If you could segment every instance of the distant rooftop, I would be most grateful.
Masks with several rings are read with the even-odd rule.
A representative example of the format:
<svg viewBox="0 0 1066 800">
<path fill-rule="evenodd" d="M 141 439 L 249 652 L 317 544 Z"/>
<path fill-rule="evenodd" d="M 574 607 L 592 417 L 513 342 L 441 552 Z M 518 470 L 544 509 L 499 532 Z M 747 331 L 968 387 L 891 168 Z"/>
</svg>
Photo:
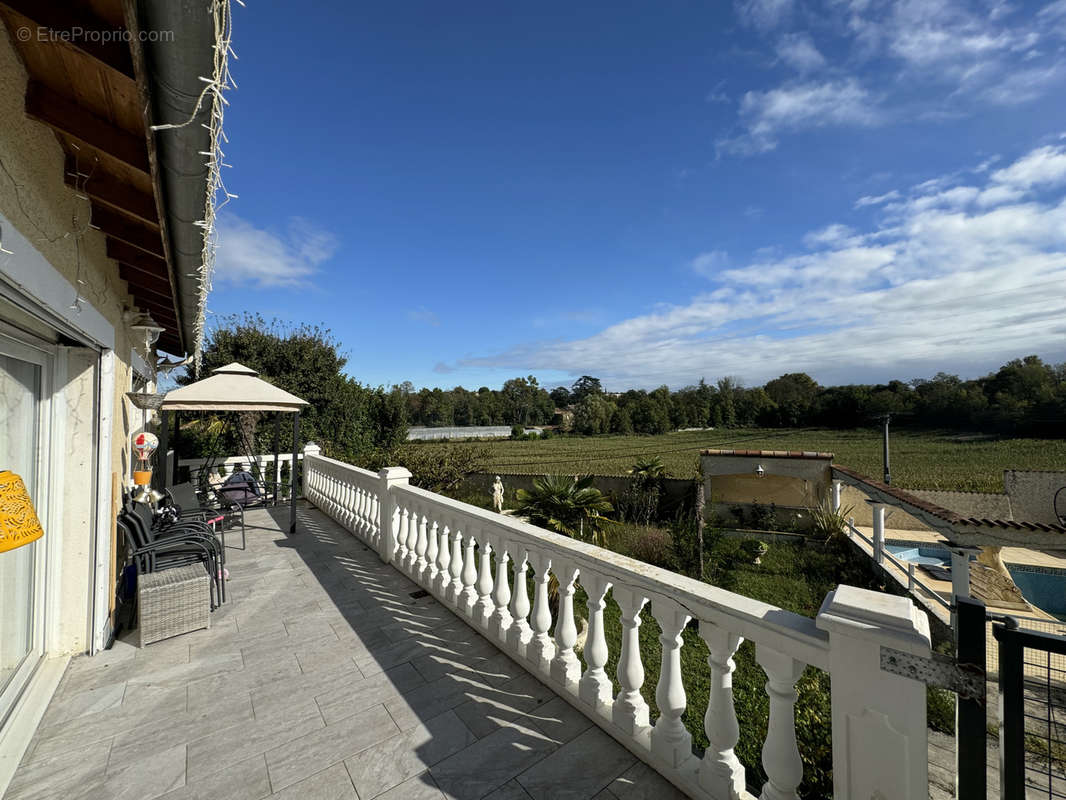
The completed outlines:
<svg viewBox="0 0 1066 800">
<path fill-rule="evenodd" d="M 702 455 L 776 458 L 823 459 L 833 460 L 834 455 L 828 452 L 806 451 L 764 450 L 707 449 L 700 451 Z"/>
</svg>

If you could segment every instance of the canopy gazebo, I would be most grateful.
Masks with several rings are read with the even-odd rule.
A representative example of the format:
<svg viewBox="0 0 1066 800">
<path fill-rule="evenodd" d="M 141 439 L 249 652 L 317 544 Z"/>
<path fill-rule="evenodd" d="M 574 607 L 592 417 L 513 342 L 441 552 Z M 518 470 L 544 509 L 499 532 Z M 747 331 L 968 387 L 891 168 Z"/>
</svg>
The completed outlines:
<svg viewBox="0 0 1066 800">
<path fill-rule="evenodd" d="M 160 407 L 162 417 L 160 449 L 166 459 L 170 412 L 175 412 L 175 423 L 180 411 L 235 412 L 275 412 L 274 458 L 275 488 L 280 486 L 279 435 L 281 413 L 293 414 L 292 433 L 292 465 L 290 471 L 290 515 L 289 534 L 296 533 L 296 476 L 299 454 L 299 434 L 300 412 L 309 403 L 259 378 L 255 370 L 234 362 L 213 370 L 211 376 L 167 393 Z M 178 460 L 175 454 L 173 474 L 176 481 Z"/>
</svg>

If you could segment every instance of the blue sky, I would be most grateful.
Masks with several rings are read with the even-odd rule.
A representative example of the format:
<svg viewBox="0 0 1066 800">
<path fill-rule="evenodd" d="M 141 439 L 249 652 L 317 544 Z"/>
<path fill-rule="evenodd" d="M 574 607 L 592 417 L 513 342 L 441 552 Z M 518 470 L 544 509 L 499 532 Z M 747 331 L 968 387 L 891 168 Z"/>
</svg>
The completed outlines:
<svg viewBox="0 0 1066 800">
<path fill-rule="evenodd" d="M 974 376 L 1030 351 L 1066 361 L 1066 3 L 747 0 L 735 3 L 574 4 L 304 3 L 296 15 L 289 4 L 251 2 L 235 9 L 235 80 L 225 117 L 227 188 L 240 196 L 222 211 L 210 318 L 242 310 L 330 327 L 349 353 L 351 375 L 370 384 L 497 386 L 510 376 L 533 373 L 548 387 L 593 373 L 612 389 L 687 384 L 732 374 L 750 385 L 799 369 L 828 384 L 926 376 L 942 370 Z"/>
</svg>

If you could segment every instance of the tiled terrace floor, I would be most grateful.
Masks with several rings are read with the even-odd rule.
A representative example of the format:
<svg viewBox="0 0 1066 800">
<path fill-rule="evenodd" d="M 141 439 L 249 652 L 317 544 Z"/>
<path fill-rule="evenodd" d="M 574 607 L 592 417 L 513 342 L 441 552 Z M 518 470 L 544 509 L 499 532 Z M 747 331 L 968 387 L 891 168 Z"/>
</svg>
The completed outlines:
<svg viewBox="0 0 1066 800">
<path fill-rule="evenodd" d="M 74 658 L 6 795 L 6 800 L 97 798 L 251 800 L 268 797 L 304 800 L 462 798 L 597 798 L 601 800 L 682 797 L 666 782 L 431 597 L 416 598 L 417 587 L 317 510 L 300 510 L 299 535 L 286 538 L 275 520 L 287 522 L 288 508 L 249 514 L 248 550 L 229 549 L 230 601 L 212 615 L 212 628 L 140 648 L 123 641 L 96 657 Z"/>
</svg>

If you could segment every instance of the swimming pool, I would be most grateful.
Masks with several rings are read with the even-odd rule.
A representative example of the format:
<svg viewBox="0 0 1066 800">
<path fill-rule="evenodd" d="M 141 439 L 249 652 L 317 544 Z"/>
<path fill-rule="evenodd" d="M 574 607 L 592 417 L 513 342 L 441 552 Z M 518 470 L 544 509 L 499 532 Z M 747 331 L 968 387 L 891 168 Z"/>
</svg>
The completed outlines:
<svg viewBox="0 0 1066 800">
<path fill-rule="evenodd" d="M 925 566 L 931 566 L 950 567 L 951 559 L 949 551 L 943 548 L 919 546 L 886 544 L 885 549 L 898 558 L 903 560 Z"/>
<path fill-rule="evenodd" d="M 1006 564 L 1008 571 L 1025 598 L 1034 605 L 1047 612 L 1057 616 L 1066 614 L 1066 573 L 1054 571 L 1050 568 L 1032 567 L 1026 565 Z"/>
</svg>

